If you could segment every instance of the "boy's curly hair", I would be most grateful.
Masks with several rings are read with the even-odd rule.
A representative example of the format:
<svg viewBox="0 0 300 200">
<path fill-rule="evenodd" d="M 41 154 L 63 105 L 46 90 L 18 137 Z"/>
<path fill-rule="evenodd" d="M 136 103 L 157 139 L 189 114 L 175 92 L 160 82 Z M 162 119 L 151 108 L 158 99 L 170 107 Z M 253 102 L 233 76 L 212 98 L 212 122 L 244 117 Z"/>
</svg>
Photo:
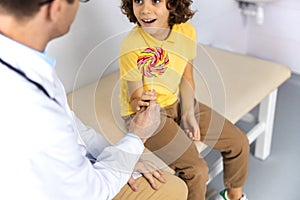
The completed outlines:
<svg viewBox="0 0 300 200">
<path fill-rule="evenodd" d="M 194 13 L 195 12 L 190 9 L 190 5 L 191 5 L 193 1 L 191 0 L 167 0 L 167 8 L 170 12 L 169 21 L 169 25 L 171 28 L 174 24 L 178 24 L 183 23 L 187 21 L 193 17 Z M 122 13 L 126 15 L 128 17 L 129 21 L 135 23 L 139 24 L 135 16 L 134 17 L 133 6 L 133 0 L 122 0 L 121 3 L 121 9 Z"/>
</svg>

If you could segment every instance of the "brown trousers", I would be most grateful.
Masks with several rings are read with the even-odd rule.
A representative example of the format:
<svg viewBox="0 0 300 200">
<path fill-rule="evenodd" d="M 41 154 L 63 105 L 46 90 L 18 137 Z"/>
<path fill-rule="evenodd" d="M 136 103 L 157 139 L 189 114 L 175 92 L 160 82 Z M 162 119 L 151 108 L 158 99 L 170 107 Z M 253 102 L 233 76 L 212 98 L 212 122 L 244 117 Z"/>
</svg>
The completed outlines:
<svg viewBox="0 0 300 200">
<path fill-rule="evenodd" d="M 183 200 L 187 199 L 188 191 L 188 190 L 185 183 L 180 179 L 174 175 L 168 173 L 164 173 L 164 178 L 168 181 L 164 184 L 163 184 L 158 181 L 156 181 L 157 187 L 158 185 L 158 190 L 153 190 L 148 181 L 143 177 L 136 179 L 136 183 L 138 184 L 138 190 L 139 191 L 135 192 L 130 188 L 128 184 L 124 186 L 120 192 L 116 196 L 113 200 Z"/>
<path fill-rule="evenodd" d="M 181 119 L 180 108 L 180 104 L 177 102 L 170 106 L 161 109 L 161 123 L 157 133 L 146 141 L 145 146 L 159 157 L 173 169 L 179 177 L 185 181 L 188 187 L 188 200 L 205 200 L 206 186 L 208 179 L 208 168 L 204 159 L 200 157 L 195 145 L 185 134 L 180 124 Z M 226 188 L 234 188 L 243 186 L 247 177 L 248 173 L 249 144 L 246 134 L 222 116 L 205 105 L 195 101 L 195 116 L 199 123 L 201 135 L 201 142 L 221 152 L 223 158 L 224 176 L 224 184 Z M 130 118 L 125 119 L 127 125 Z"/>
</svg>

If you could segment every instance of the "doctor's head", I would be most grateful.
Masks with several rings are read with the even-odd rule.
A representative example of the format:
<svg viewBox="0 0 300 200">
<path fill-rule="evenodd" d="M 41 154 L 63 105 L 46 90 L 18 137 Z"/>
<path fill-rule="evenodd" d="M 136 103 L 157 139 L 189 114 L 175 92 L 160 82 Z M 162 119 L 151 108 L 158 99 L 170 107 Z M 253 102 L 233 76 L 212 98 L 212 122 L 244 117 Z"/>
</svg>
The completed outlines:
<svg viewBox="0 0 300 200">
<path fill-rule="evenodd" d="M 33 34 L 37 37 L 41 37 L 48 42 L 52 39 L 56 38 L 63 35 L 68 32 L 77 12 L 80 0 L 0 0 L 0 18 L 1 16 L 0 32 L 4 33 L 8 33 L 9 30 L 12 35 L 13 33 L 13 27 L 8 27 L 13 25 L 15 29 L 15 33 L 25 31 L 27 35 Z M 82 0 L 82 2 L 86 2 L 89 0 Z M 32 30 L 26 30 L 28 29 L 34 29 Z M 19 29 L 23 28 L 23 30 Z"/>
<path fill-rule="evenodd" d="M 39 10 L 44 6 L 51 6 L 51 4 L 55 2 L 57 3 L 59 1 L 55 0 L 0 0 L 0 9 L 1 13 L 3 13 L 13 15 L 19 18 L 29 17 L 33 16 L 38 13 Z M 74 6 L 75 8 L 77 4 L 78 6 L 78 0 L 62 0 L 69 4 L 75 4 Z M 88 1 L 84 1 L 82 2 L 86 2 Z"/>
</svg>

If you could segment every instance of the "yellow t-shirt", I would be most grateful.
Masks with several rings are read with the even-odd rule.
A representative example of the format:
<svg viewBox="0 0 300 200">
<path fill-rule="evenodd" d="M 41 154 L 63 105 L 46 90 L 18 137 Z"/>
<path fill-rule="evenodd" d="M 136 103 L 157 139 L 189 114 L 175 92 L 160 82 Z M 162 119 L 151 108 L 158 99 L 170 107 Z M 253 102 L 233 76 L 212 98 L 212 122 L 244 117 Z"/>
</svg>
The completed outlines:
<svg viewBox="0 0 300 200">
<path fill-rule="evenodd" d="M 138 81 L 143 80 L 144 90 L 156 89 L 157 95 L 157 101 L 161 107 L 165 107 L 171 105 L 178 99 L 179 91 L 179 85 L 184 71 L 188 61 L 193 60 L 196 55 L 196 51 L 197 47 L 196 42 L 196 33 L 194 27 L 191 23 L 188 22 L 174 25 L 168 38 L 163 41 L 157 40 L 147 33 L 139 26 L 134 27 L 125 38 L 122 43 L 120 50 L 120 55 L 119 59 L 120 67 L 120 94 L 119 98 L 121 107 L 121 115 L 124 116 L 129 115 L 134 113 L 131 107 L 130 101 L 130 97 L 128 92 L 127 81 Z M 151 78 L 143 77 L 137 66 L 137 60 L 140 52 L 149 47 L 161 47 L 168 53 L 169 59 L 168 69 L 160 76 Z"/>
</svg>

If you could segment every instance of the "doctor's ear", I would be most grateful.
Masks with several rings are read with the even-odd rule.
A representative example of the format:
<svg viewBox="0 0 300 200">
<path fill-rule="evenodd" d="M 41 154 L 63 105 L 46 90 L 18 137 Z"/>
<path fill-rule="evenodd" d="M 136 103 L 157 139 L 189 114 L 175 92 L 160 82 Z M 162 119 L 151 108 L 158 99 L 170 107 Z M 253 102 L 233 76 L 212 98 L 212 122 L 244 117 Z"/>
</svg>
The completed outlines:
<svg viewBox="0 0 300 200">
<path fill-rule="evenodd" d="M 56 21 L 61 13 L 62 9 L 63 4 L 62 6 L 63 1 L 67 1 L 65 0 L 45 0 L 41 2 L 40 1 L 40 6 L 44 7 L 40 9 L 46 9 L 47 11 L 47 17 L 52 21 Z"/>
</svg>

